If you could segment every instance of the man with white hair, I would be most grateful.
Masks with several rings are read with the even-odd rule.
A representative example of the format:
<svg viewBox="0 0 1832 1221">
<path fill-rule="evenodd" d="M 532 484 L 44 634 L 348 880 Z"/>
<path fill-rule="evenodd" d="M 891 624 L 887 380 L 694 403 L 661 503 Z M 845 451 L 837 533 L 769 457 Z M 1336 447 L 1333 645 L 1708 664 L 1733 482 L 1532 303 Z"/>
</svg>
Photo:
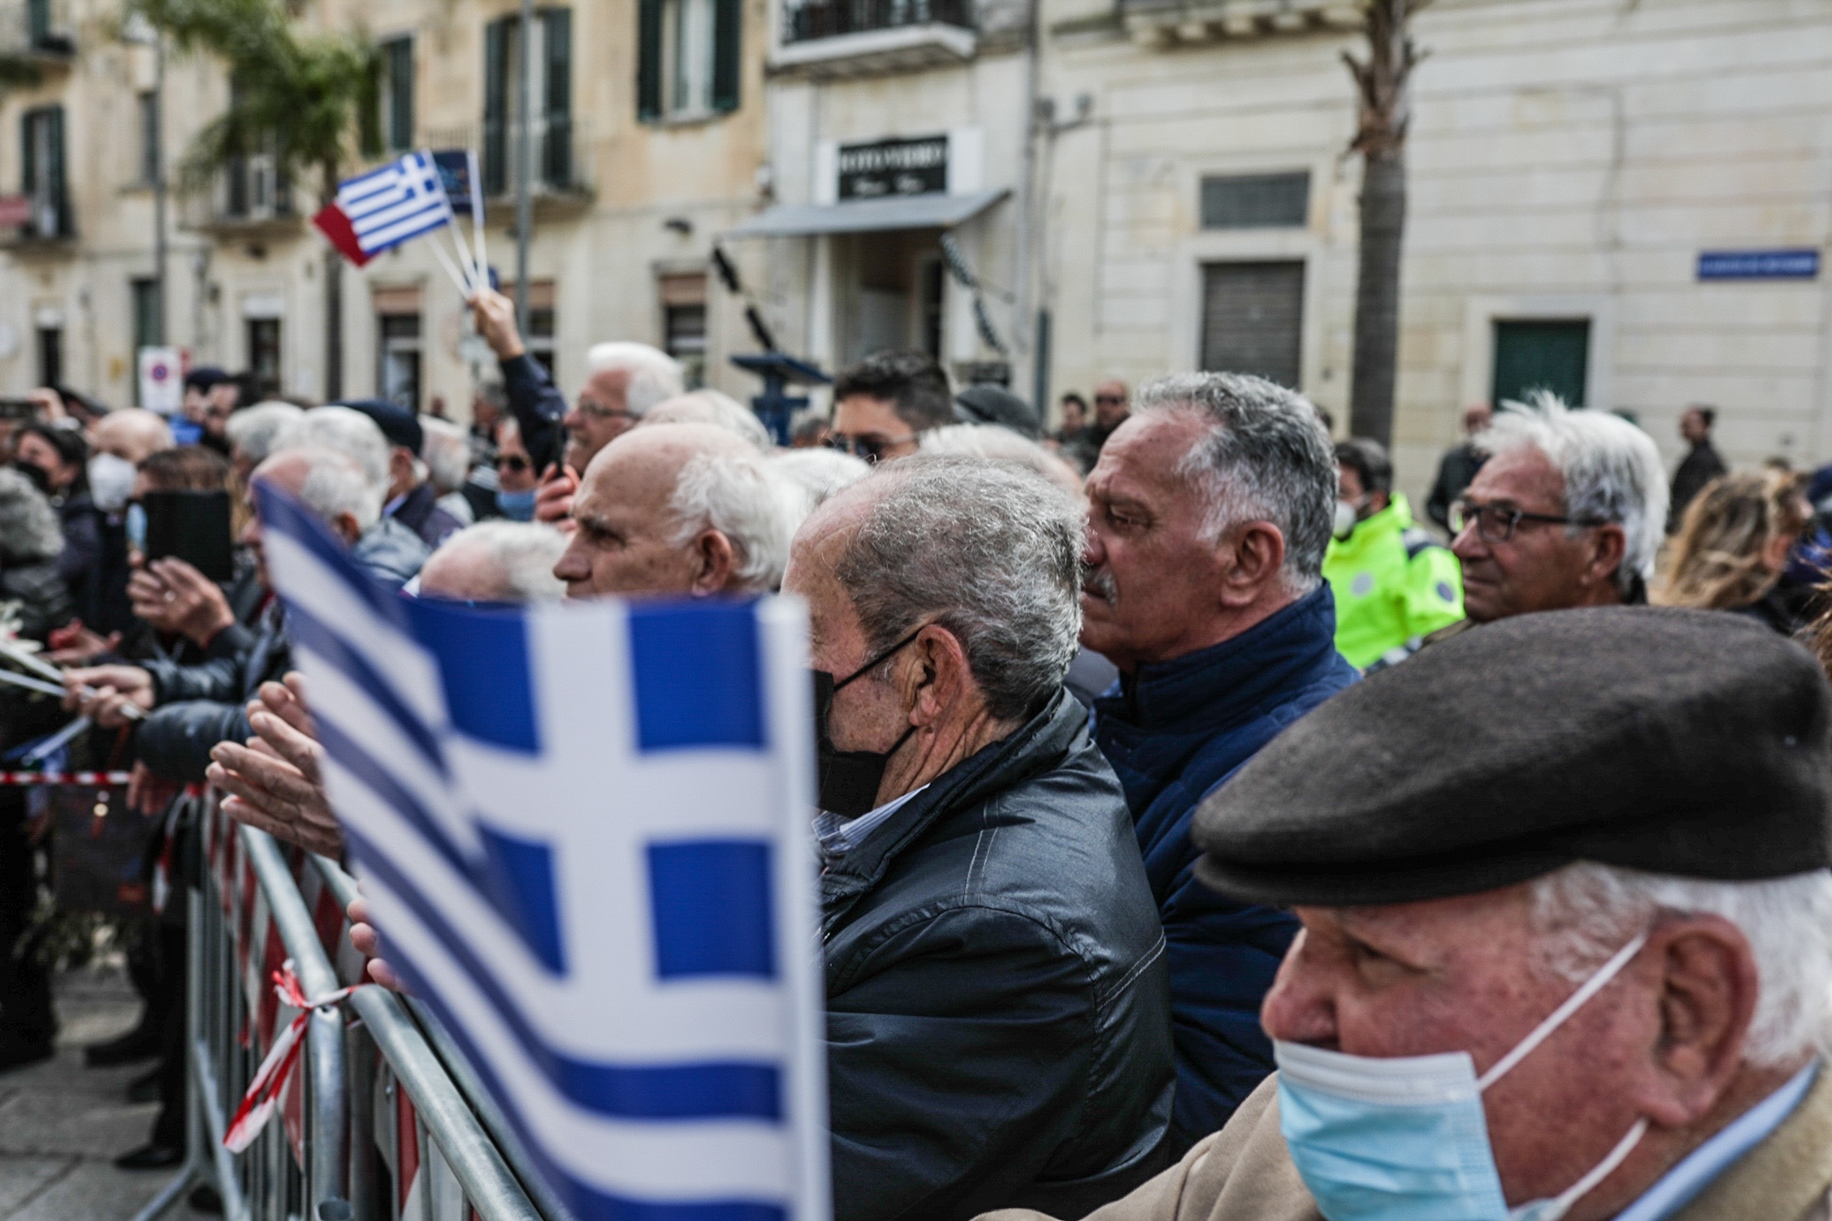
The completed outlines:
<svg viewBox="0 0 1832 1221">
<path fill-rule="evenodd" d="M 225 434 L 230 447 L 230 464 L 239 481 L 245 486 L 254 469 L 269 456 L 281 431 L 304 414 L 303 409 L 289 402 L 270 400 L 237 411 L 226 421 Z"/>
<path fill-rule="evenodd" d="M 768 592 L 779 586 L 788 552 L 788 534 L 774 478 L 756 449 L 730 431 L 704 422 L 650 425 L 627 433 L 606 444 L 588 467 L 570 511 L 576 530 L 554 570 L 573 598 L 616 595 L 708 596 Z"/>
<path fill-rule="evenodd" d="M 338 404 L 312 409 L 282 429 L 274 445 L 276 454 L 303 447 L 339 453 L 351 463 L 365 492 L 347 490 L 349 503 L 363 505 L 359 534 L 349 539 L 352 560 L 397 589 L 417 573 L 431 550 L 412 528 L 383 511 L 395 486 L 398 471 L 394 449 L 374 418 L 362 411 Z M 324 476 L 327 480 L 345 478 L 351 468 L 341 464 Z M 373 500 L 373 514 L 366 510 Z"/>
<path fill-rule="evenodd" d="M 712 424 L 725 428 L 753 444 L 760 452 L 768 454 L 775 448 L 769 431 L 753 411 L 732 397 L 714 389 L 700 389 L 675 396 L 654 407 L 642 417 L 642 424 L 697 422 Z"/>
<path fill-rule="evenodd" d="M 1331 700 L 1269 745 L 1198 814 L 1202 881 L 1242 901 L 1292 906 L 1304 925 L 1260 1014 L 1277 1047 L 1279 1072 L 1180 1164 L 1088 1221 L 1384 1221 L 1426 1217 L 1473 1221 L 1818 1221 L 1832 1213 L 1832 937 L 1832 692 L 1809 654 L 1755 622 L 1722 613 L 1613 607 L 1521 616 L 1451 639 Z"/>
<path fill-rule="evenodd" d="M 1527 404 L 1509 404 L 1473 442 L 1488 457 L 1464 492 L 1451 505 L 1452 550 L 1461 563 L 1466 621 L 1436 633 L 1437 640 L 1464 627 L 1527 613 L 1578 607 L 1644 603 L 1664 533 L 1668 495 L 1665 472 L 1651 437 L 1618 416 L 1598 411 L 1569 409 L 1553 395 L 1541 394 Z"/>
<path fill-rule="evenodd" d="M 546 369 L 529 355 L 515 322 L 513 301 L 502 294 L 483 288 L 470 298 L 474 325 L 499 360 L 509 404 L 521 428 L 522 441 L 544 479 L 557 463 L 547 487 L 553 490 L 542 502 L 542 521 L 564 518 L 580 474 L 605 445 L 634 425 L 650 408 L 683 392 L 680 364 L 650 345 L 631 342 L 597 343 L 586 352 L 587 380 L 570 411 Z M 562 427 L 565 435 L 564 451 L 560 444 Z"/>
<path fill-rule="evenodd" d="M 1081 642 L 1112 661 L 1121 673 L 1118 690 L 1094 701 L 1094 735 L 1123 783 L 1167 938 L 1179 1080 L 1170 1147 L 1177 1152 L 1218 1127 L 1272 1068 L 1272 1049 L 1255 1019 L 1258 1006 L 1297 927 L 1285 911 L 1231 902 L 1195 882 L 1189 826 L 1195 805 L 1285 727 L 1355 680 L 1355 672 L 1334 648 L 1335 608 L 1321 571 L 1338 496 L 1336 460 L 1328 437 L 1309 401 L 1262 378 L 1198 373 L 1149 384 L 1107 440 L 1086 485 L 1090 503 Z"/>
<path fill-rule="evenodd" d="M 1168 1117 L 1172 1077 L 1162 936 L 1118 782 L 1088 734 L 1086 714 L 1062 686 L 1077 638 L 1082 509 L 1077 499 L 1018 466 L 953 455 L 901 458 L 825 501 L 796 536 L 783 588 L 807 601 L 815 677 L 818 795 L 835 1216 L 840 1221 L 964 1218 L 983 1208 L 1024 1203 L 1077 1215 L 1151 1174 Z"/>
</svg>

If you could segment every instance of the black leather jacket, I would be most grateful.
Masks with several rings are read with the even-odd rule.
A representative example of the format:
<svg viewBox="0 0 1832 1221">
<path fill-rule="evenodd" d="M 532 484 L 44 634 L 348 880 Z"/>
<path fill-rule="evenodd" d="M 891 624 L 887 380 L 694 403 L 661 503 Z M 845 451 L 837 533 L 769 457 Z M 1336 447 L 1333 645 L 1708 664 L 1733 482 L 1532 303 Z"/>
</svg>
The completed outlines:
<svg viewBox="0 0 1832 1221">
<path fill-rule="evenodd" d="M 1165 943 L 1121 788 L 1087 733 L 1085 710 L 1064 691 L 1040 715 L 938 778 L 826 870 L 822 879 L 836 1221 L 948 1220 L 1010 1205 L 1073 1217 L 1120 1195 L 1158 1169 L 1157 1147 L 1167 1125 L 1173 1077 Z"/>
<path fill-rule="evenodd" d="M 262 682 L 278 680 L 290 665 L 290 649 L 280 605 L 276 600 L 261 613 L 252 630 L 239 624 L 226 628 L 208 646 L 205 660 L 192 666 L 162 659 L 143 663 L 154 678 L 155 708 L 142 724 L 136 738 L 137 758 L 159 777 L 201 783 L 210 761 L 210 752 L 220 741 L 244 742 L 251 733 L 243 702 L 253 697 Z"/>
</svg>

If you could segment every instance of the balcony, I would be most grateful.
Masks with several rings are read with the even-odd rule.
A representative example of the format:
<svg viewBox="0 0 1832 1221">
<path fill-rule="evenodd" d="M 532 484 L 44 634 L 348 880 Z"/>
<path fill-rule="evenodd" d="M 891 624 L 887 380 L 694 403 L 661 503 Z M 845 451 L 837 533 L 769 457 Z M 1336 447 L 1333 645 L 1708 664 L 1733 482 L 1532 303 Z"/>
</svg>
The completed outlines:
<svg viewBox="0 0 1832 1221">
<path fill-rule="evenodd" d="M 183 228 L 210 233 L 222 240 L 256 241 L 297 232 L 303 223 L 290 178 L 270 155 L 257 155 L 236 159 L 220 171 L 210 189 L 184 198 L 180 203 L 179 224 Z"/>
<path fill-rule="evenodd" d="M 32 253 L 51 253 L 70 248 L 75 236 L 74 213 L 68 194 L 62 191 L 0 197 L 0 244 L 16 255 Z"/>
<path fill-rule="evenodd" d="M 1125 28 L 1133 41 L 1141 46 L 1163 48 L 1329 30 L 1341 31 L 1359 29 L 1364 21 L 1362 5 L 1354 0 L 1119 0 Z"/>
<path fill-rule="evenodd" d="M 830 78 L 919 70 L 971 61 L 979 49 L 979 37 L 971 0 L 808 0 L 785 8 L 781 44 L 770 58 L 772 72 Z"/>
<path fill-rule="evenodd" d="M 0 5 L 0 55 L 27 72 L 66 72 L 77 53 L 72 23 L 62 0 L 16 0 Z"/>
</svg>

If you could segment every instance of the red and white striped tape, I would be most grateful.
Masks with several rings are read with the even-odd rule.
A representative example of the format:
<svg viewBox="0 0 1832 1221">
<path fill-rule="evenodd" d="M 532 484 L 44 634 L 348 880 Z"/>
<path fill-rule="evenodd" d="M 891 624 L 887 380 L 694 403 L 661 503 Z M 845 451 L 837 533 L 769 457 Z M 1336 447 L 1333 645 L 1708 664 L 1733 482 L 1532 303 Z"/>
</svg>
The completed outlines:
<svg viewBox="0 0 1832 1221">
<path fill-rule="evenodd" d="M 34 771 L 0 771 L 0 787 L 19 786 L 116 786 L 129 784 L 131 774 L 126 771 L 70 771 L 56 772 Z"/>
</svg>

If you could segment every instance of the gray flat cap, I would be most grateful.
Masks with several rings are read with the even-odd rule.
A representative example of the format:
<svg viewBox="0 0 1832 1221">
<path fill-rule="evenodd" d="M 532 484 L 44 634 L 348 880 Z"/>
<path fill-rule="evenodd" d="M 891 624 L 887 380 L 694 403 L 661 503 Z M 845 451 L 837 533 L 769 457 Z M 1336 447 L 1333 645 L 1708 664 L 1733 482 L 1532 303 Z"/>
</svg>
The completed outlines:
<svg viewBox="0 0 1832 1221">
<path fill-rule="evenodd" d="M 1617 607 L 1518 616 L 1463 632 L 1341 693 L 1286 730 L 1202 804 L 1193 823 L 1200 879 L 1223 894 L 1255 903 L 1332 906 L 1405 902 L 1478 892 L 1527 880 L 1579 860 L 1708 879 L 1749 881 L 1832 866 L 1832 692 L 1808 651 L 1748 617 L 1723 612 Z"/>
</svg>

